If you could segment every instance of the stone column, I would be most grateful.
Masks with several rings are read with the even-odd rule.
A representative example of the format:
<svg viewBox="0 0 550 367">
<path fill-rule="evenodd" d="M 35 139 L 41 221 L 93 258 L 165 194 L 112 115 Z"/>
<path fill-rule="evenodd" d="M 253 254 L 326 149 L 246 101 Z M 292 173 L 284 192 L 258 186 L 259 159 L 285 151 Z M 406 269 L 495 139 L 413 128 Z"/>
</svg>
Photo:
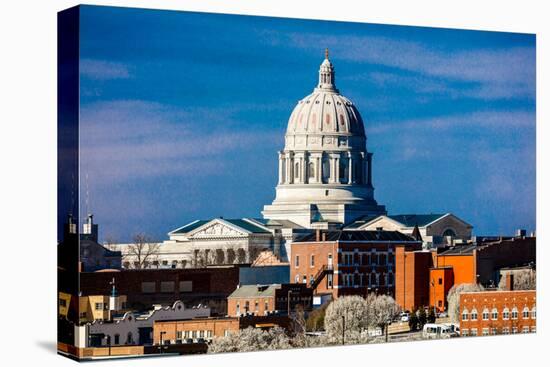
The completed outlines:
<svg viewBox="0 0 550 367">
<path fill-rule="evenodd" d="M 348 157 L 348 184 L 350 184 L 354 183 L 353 180 L 353 158 L 351 152 L 349 152 Z"/>
<path fill-rule="evenodd" d="M 330 153 L 329 158 L 330 156 L 330 161 L 331 169 L 329 182 L 332 183 L 337 183 L 339 179 L 339 164 L 338 160 L 339 158 L 339 154 L 335 153 Z"/>
<path fill-rule="evenodd" d="M 304 155 L 302 161 L 302 181 L 304 184 L 309 182 L 308 173 L 308 169 L 309 161 L 307 152 L 304 152 Z"/>
<path fill-rule="evenodd" d="M 283 169 L 283 158 L 284 160 L 283 154 L 282 152 L 278 152 L 278 158 L 279 156 L 278 165 L 278 173 L 279 175 L 278 184 L 282 184 L 284 182 L 283 177 L 284 176 Z"/>
<path fill-rule="evenodd" d="M 373 187 L 372 182 L 372 157 L 373 153 L 367 153 L 368 169 L 367 179 L 367 183 L 369 187 Z"/>
<path fill-rule="evenodd" d="M 361 183 L 364 184 L 366 183 L 366 173 L 368 168 L 367 167 L 367 161 L 365 157 L 365 153 L 363 152 L 361 152 L 361 164 L 362 168 L 361 177 Z"/>
</svg>

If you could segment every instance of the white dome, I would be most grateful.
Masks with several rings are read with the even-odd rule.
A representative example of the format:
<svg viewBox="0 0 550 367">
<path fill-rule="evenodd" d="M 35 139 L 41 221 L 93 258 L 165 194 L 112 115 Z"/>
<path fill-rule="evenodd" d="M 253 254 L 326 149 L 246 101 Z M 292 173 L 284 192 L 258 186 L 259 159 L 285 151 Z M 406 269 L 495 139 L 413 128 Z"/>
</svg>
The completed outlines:
<svg viewBox="0 0 550 367">
<path fill-rule="evenodd" d="M 311 94 L 300 100 L 291 113 L 286 131 L 284 149 L 279 152 L 279 180 L 276 190 L 276 197 L 272 204 L 264 207 L 263 216 L 269 219 L 287 219 L 306 227 L 311 227 L 314 222 L 324 221 L 346 223 L 363 215 L 378 214 L 385 213 L 385 208 L 378 205 L 373 196 L 372 175 L 372 154 L 367 151 L 365 134 L 363 122 L 358 110 L 349 99 L 341 95 L 335 85 L 335 75 L 334 68 L 328 57 L 328 49 L 319 70 L 319 82 Z"/>
</svg>

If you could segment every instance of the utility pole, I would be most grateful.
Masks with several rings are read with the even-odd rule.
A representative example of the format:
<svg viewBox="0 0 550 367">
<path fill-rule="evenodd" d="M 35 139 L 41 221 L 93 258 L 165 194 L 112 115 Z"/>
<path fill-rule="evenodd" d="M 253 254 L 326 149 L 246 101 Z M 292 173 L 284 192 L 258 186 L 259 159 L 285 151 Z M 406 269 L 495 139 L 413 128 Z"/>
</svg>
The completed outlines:
<svg viewBox="0 0 550 367">
<path fill-rule="evenodd" d="M 345 345 L 345 315 L 342 315 L 342 345 Z"/>
</svg>

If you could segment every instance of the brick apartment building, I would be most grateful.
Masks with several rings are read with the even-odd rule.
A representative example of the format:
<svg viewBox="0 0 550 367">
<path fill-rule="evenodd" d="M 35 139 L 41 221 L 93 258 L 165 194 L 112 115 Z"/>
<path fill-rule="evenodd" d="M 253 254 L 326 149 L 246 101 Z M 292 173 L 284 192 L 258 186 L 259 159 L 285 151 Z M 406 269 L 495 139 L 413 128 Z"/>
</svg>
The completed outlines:
<svg viewBox="0 0 550 367">
<path fill-rule="evenodd" d="M 273 284 L 269 285 L 247 285 L 238 287 L 228 298 L 228 316 L 234 316 L 249 315 L 262 316 L 275 313 L 286 314 L 293 311 L 297 305 L 301 305 L 305 311 L 311 310 L 312 306 L 313 291 L 304 284 Z"/>
<path fill-rule="evenodd" d="M 478 283 L 487 287 L 496 286 L 500 279 L 500 269 L 522 266 L 536 261 L 536 237 L 520 237 L 491 240 L 493 241 L 479 240 L 475 243 L 461 245 L 435 250 L 411 251 L 399 245 L 396 251 L 396 293 L 396 302 L 403 308 L 409 310 L 425 306 L 435 307 L 439 312 L 447 309 L 447 296 L 450 289 L 457 284 Z"/>
<path fill-rule="evenodd" d="M 225 267 L 212 267 L 197 269 L 153 269 L 100 272 L 86 272 L 80 273 L 80 291 L 82 296 L 108 295 L 111 289 L 110 283 L 114 279 L 119 293 L 127 296 L 127 304 L 129 308 L 137 310 L 149 310 L 154 304 L 171 305 L 179 299 L 189 306 L 201 304 L 210 306 L 213 314 L 225 315 L 227 311 L 227 298 L 239 284 L 239 268 L 234 266 Z"/>
<path fill-rule="evenodd" d="M 357 295 L 366 296 L 368 289 L 384 294 L 394 294 L 396 261 L 395 256 L 395 248 L 400 245 L 409 251 L 417 250 L 422 247 L 422 242 L 400 232 L 379 230 L 372 231 L 356 230 L 322 231 L 317 231 L 291 244 L 291 282 L 307 284 L 316 295 L 330 294 L 335 298 L 346 295 Z"/>
<path fill-rule="evenodd" d="M 536 290 L 513 290 L 513 275 L 507 275 L 507 290 L 501 291 L 466 292 L 460 294 L 460 328 L 462 336 L 472 336 L 526 333 L 536 332 Z"/>
</svg>

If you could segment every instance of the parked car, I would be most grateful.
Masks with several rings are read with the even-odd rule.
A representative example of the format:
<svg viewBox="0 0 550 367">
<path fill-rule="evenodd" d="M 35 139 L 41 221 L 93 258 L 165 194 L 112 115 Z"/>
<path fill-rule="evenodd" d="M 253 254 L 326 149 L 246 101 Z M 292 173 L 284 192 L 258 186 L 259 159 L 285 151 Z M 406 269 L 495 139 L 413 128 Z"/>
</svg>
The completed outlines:
<svg viewBox="0 0 550 367">
<path fill-rule="evenodd" d="M 409 320 L 410 313 L 407 311 L 400 313 L 400 321 L 403 322 L 408 322 Z"/>
<path fill-rule="evenodd" d="M 439 324 L 429 323 L 424 325 L 423 330 L 423 337 L 428 338 L 437 338 L 454 337 L 459 336 L 459 332 L 454 325 L 444 324 Z"/>
</svg>

